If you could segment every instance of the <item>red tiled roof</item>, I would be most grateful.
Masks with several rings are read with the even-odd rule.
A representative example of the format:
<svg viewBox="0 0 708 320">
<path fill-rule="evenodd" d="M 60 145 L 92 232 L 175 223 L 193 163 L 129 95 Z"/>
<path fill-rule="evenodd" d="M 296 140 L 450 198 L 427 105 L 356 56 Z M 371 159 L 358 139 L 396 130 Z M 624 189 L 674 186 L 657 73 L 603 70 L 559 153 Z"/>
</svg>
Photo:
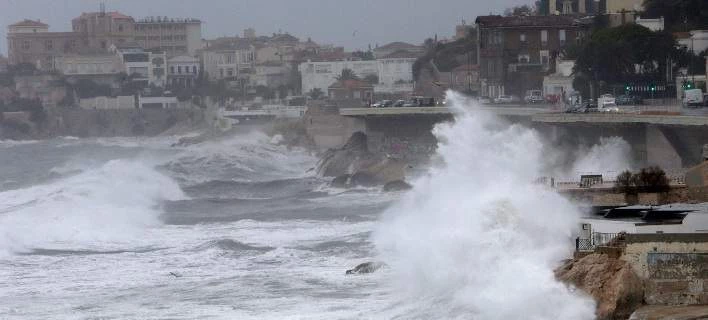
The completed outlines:
<svg viewBox="0 0 708 320">
<path fill-rule="evenodd" d="M 133 19 L 132 17 L 121 13 L 117 11 L 113 11 L 115 12 L 108 12 L 107 14 L 111 16 L 112 18 L 117 19 Z"/>
<path fill-rule="evenodd" d="M 553 26 L 569 26 L 576 25 L 580 23 L 577 19 L 571 16 L 562 16 L 558 15 L 544 16 L 506 16 L 492 15 L 490 16 L 481 16 L 477 17 L 476 22 L 477 23 L 484 27 L 530 27 Z"/>
<path fill-rule="evenodd" d="M 406 50 L 398 50 L 394 52 L 385 56 L 381 57 L 381 59 L 392 59 L 411 58 L 417 58 L 421 55 L 420 54 L 416 54 Z"/>
<path fill-rule="evenodd" d="M 23 21 L 10 25 L 10 27 L 17 27 L 21 26 L 32 27 L 48 27 L 48 25 L 39 21 L 36 21 L 28 19 L 24 19 Z"/>
<path fill-rule="evenodd" d="M 114 19 L 125 19 L 134 20 L 134 18 L 130 16 L 121 13 L 117 11 L 113 11 L 104 13 Z M 83 13 L 77 18 L 75 19 L 97 16 L 99 16 L 103 13 L 99 12 L 91 12 L 87 13 Z"/>
</svg>

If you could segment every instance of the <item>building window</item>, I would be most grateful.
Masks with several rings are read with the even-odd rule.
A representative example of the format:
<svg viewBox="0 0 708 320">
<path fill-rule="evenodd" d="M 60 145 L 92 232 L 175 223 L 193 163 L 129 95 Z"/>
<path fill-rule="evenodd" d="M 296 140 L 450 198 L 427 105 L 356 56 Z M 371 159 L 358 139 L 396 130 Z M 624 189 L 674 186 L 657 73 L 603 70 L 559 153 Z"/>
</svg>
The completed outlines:
<svg viewBox="0 0 708 320">
<path fill-rule="evenodd" d="M 525 43 L 526 41 L 526 35 L 525 33 L 521 33 L 520 36 L 520 42 Z"/>
<path fill-rule="evenodd" d="M 175 67 L 174 66 L 170 66 L 170 73 L 173 74 L 175 73 Z"/>
<path fill-rule="evenodd" d="M 124 30 L 124 26 L 121 24 L 118 25 L 118 30 L 119 32 L 123 32 Z"/>
<path fill-rule="evenodd" d="M 197 68 L 198 67 L 194 66 L 192 68 L 193 73 L 196 74 L 197 74 Z"/>
<path fill-rule="evenodd" d="M 178 74 L 181 74 L 182 72 L 182 67 L 180 66 L 177 67 Z"/>
<path fill-rule="evenodd" d="M 53 45 L 53 40 L 46 40 L 45 43 L 45 49 L 48 50 L 53 50 L 54 46 Z"/>
<path fill-rule="evenodd" d="M 25 50 L 29 50 L 30 48 L 30 41 L 28 40 L 24 40 L 22 43 L 22 49 Z"/>
<path fill-rule="evenodd" d="M 566 42 L 566 31 L 562 29 L 560 30 L 559 31 L 560 46 L 564 46 Z"/>
<path fill-rule="evenodd" d="M 541 33 L 541 42 L 543 46 L 547 45 L 548 39 L 548 31 L 546 30 L 542 30 Z"/>
<path fill-rule="evenodd" d="M 549 51 L 547 50 L 541 50 L 540 53 L 540 59 L 541 63 L 544 67 L 548 67 L 549 63 Z"/>
<path fill-rule="evenodd" d="M 101 47 L 102 49 L 106 49 L 107 48 L 107 44 L 106 41 L 101 41 Z"/>
<path fill-rule="evenodd" d="M 518 57 L 518 62 L 521 63 L 528 64 L 530 61 L 530 55 L 528 54 L 519 54 Z"/>
</svg>

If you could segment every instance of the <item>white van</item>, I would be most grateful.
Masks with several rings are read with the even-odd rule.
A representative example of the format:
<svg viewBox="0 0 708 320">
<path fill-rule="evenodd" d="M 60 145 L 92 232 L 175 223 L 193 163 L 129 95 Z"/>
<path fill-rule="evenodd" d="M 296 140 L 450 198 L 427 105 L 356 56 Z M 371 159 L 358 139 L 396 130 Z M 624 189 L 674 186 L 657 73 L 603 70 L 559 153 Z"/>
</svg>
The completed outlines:
<svg viewBox="0 0 708 320">
<path fill-rule="evenodd" d="M 685 106 L 701 106 L 703 103 L 703 93 L 701 89 L 692 89 L 684 91 L 683 104 Z"/>
</svg>

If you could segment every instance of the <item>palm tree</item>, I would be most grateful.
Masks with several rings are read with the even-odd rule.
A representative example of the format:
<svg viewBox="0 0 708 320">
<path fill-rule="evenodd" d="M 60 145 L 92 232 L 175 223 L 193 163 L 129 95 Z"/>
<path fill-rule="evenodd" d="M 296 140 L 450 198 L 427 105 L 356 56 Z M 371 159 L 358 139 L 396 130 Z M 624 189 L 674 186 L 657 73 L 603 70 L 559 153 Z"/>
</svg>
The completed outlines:
<svg viewBox="0 0 708 320">
<path fill-rule="evenodd" d="M 309 95 L 311 99 L 317 100 L 324 96 L 324 92 L 319 88 L 315 88 L 311 90 L 310 89 Z"/>
<path fill-rule="evenodd" d="M 358 76 L 355 74 L 353 70 L 346 68 L 344 70 L 343 68 L 341 75 L 336 77 L 336 78 L 338 81 L 349 80 L 359 80 Z"/>
</svg>

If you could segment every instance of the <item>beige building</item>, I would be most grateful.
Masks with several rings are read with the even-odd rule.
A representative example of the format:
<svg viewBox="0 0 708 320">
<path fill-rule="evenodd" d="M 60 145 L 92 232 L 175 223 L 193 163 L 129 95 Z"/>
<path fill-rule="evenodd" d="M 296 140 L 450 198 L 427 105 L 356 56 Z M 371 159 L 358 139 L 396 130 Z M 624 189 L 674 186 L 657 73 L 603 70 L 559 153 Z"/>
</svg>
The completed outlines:
<svg viewBox="0 0 708 320">
<path fill-rule="evenodd" d="M 134 18 L 118 12 L 93 12 L 91 13 L 83 13 L 78 17 L 72 20 L 72 28 L 74 32 L 81 33 L 84 37 L 84 45 L 89 48 L 107 51 L 110 46 L 130 42 L 133 37 Z"/>
<path fill-rule="evenodd" d="M 606 13 L 618 13 L 627 11 L 634 12 L 638 12 L 643 10 L 643 0 L 606 0 Z"/>
<path fill-rule="evenodd" d="M 9 64 L 13 65 L 23 63 L 29 63 L 33 64 L 40 69 L 47 70 L 53 69 L 54 58 L 61 55 L 75 53 L 79 52 L 86 49 L 84 38 L 82 34 L 75 32 L 49 32 L 49 26 L 41 21 L 25 20 L 8 26 L 7 40 L 8 42 L 8 54 Z"/>
<path fill-rule="evenodd" d="M 202 44 L 201 21 L 197 19 L 172 19 L 165 17 L 150 17 L 135 22 L 134 40 L 145 49 L 158 49 L 166 52 L 170 56 L 184 55 L 195 56 L 198 50 L 202 48 Z"/>
<path fill-rule="evenodd" d="M 109 85 L 113 89 L 118 89 L 120 82 L 120 77 L 121 73 L 125 73 L 125 67 L 120 57 L 114 54 L 106 53 L 98 53 L 96 54 L 68 55 L 57 57 L 54 64 L 56 70 L 64 75 L 69 82 L 75 82 L 83 79 L 92 81 L 96 83 Z"/>
</svg>

